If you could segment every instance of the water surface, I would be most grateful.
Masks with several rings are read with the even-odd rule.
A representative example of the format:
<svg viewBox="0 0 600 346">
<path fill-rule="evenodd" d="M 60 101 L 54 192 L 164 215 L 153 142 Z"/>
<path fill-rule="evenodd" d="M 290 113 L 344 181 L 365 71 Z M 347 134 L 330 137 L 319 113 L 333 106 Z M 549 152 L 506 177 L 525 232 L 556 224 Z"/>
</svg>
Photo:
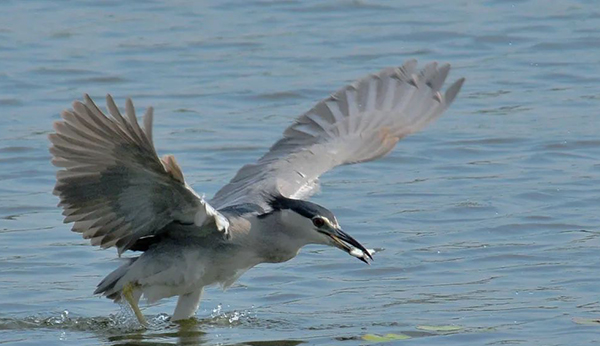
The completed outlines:
<svg viewBox="0 0 600 346">
<path fill-rule="evenodd" d="M 595 1 L 357 1 L 15 1 L 0 1 L 0 343 L 20 345 L 164 345 L 168 344 L 247 345 L 349 345 L 373 343 L 362 339 L 365 334 L 402 334 L 412 338 L 393 343 L 463 345 L 529 344 L 542 345 L 592 344 L 599 341 L 600 325 L 588 321 L 599 318 L 600 148 L 598 113 L 600 106 L 600 11 Z M 369 267 L 333 248 L 307 247 L 295 260 L 279 265 L 261 265 L 247 273 L 230 290 L 208 289 L 193 325 L 173 326 L 165 318 L 174 310 L 175 298 L 143 310 L 153 323 L 149 331 L 137 330 L 128 311 L 91 294 L 100 279 L 119 264 L 114 251 L 95 249 L 64 225 L 52 191 L 55 170 L 49 163 L 47 135 L 60 112 L 86 92 L 99 101 L 109 92 L 122 104 L 130 96 L 139 109 L 155 106 L 155 141 L 160 154 L 175 154 L 193 188 L 209 197 L 231 178 L 237 169 L 262 154 L 296 116 L 347 82 L 384 67 L 398 65 L 409 58 L 452 62 L 451 80 L 464 76 L 468 79 L 454 105 L 435 125 L 401 142 L 396 151 L 382 160 L 329 172 L 322 181 L 322 193 L 313 199 L 333 210 L 346 230 L 370 248 L 383 249 Z"/>
</svg>

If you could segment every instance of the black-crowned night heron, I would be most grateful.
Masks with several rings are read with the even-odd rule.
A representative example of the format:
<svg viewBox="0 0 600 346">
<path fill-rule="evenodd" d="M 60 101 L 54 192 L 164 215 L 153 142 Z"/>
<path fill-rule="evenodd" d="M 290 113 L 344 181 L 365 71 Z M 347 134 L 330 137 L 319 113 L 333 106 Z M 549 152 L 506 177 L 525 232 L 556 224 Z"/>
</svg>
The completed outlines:
<svg viewBox="0 0 600 346">
<path fill-rule="evenodd" d="M 370 252 L 341 229 L 337 219 L 328 209 L 306 200 L 317 185 L 319 176 L 337 166 L 373 160 L 390 152 L 401 138 L 420 129 L 441 115 L 457 95 L 465 79 L 456 80 L 442 95 L 440 91 L 451 66 L 431 63 L 418 72 L 416 60 L 409 60 L 400 68 L 387 68 L 376 74 L 367 76 L 341 89 L 298 118 L 264 156 L 254 163 L 243 166 L 232 180 L 207 201 L 189 187 L 173 156 L 158 157 L 152 141 L 153 108 L 149 108 L 143 118 L 143 130 L 138 123 L 131 100 L 127 100 L 124 118 L 111 97 L 107 95 L 107 107 L 111 117 L 105 115 L 86 94 L 84 103 L 74 102 L 73 109 L 62 113 L 63 120 L 53 124 L 56 132 L 50 135 L 53 164 L 59 167 L 54 193 L 60 197 L 60 204 L 64 209 L 65 223 L 74 222 L 72 229 L 102 248 L 116 247 L 120 256 L 124 251 L 143 252 L 140 256 L 131 258 L 101 281 L 95 292 L 117 301 L 126 298 L 141 323 L 146 323 L 137 303 L 142 295 L 150 302 L 173 296 L 179 297 L 172 321 L 187 319 L 196 313 L 204 286 L 218 283 L 227 288 L 247 270 L 260 263 L 277 263 L 291 260 L 306 244 L 321 244 L 337 247 L 367 263 L 372 258 Z"/>
</svg>

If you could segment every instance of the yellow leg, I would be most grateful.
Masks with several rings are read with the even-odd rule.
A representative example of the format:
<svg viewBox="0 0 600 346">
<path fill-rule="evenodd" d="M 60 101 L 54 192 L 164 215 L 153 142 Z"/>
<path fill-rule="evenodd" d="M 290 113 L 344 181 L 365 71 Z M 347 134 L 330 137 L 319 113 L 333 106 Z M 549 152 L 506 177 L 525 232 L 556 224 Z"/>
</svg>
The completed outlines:
<svg viewBox="0 0 600 346">
<path fill-rule="evenodd" d="M 129 283 L 124 286 L 124 287 L 122 291 L 122 295 L 127 301 L 130 305 L 136 316 L 138 320 L 143 326 L 147 326 L 148 325 L 146 320 L 138 306 L 137 302 L 134 298 L 133 296 L 133 292 L 135 288 L 133 284 Z"/>
</svg>

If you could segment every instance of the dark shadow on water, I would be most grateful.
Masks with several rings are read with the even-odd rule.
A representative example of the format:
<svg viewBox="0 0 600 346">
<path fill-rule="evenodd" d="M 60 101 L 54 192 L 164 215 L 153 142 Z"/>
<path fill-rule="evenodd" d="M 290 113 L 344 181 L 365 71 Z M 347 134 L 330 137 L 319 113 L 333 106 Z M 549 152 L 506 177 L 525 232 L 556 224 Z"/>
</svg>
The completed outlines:
<svg viewBox="0 0 600 346">
<path fill-rule="evenodd" d="M 156 333 L 145 331 L 141 331 L 108 337 L 108 341 L 115 346 L 141 346 L 184 345 L 212 345 L 216 341 L 206 337 L 209 334 L 200 330 L 207 324 L 202 321 L 193 319 L 180 323 L 171 323 L 169 327 L 177 330 L 161 333 Z M 230 346 L 295 346 L 304 343 L 304 341 L 296 340 L 268 340 L 266 341 L 251 341 L 232 344 L 226 344 Z"/>
<path fill-rule="evenodd" d="M 207 333 L 200 331 L 201 323 L 183 323 L 177 326 L 173 324 L 170 325 L 171 328 L 179 328 L 176 330 L 156 333 L 151 331 L 139 331 L 118 335 L 108 337 L 107 340 L 113 345 L 118 345 L 122 346 L 129 345 L 144 345 L 148 346 L 155 345 L 202 345 L 207 344 L 208 340 L 204 337 Z"/>
<path fill-rule="evenodd" d="M 274 340 L 272 341 L 254 341 L 241 343 L 230 345 L 231 346 L 295 346 L 306 342 L 302 341 L 294 340 Z"/>
</svg>

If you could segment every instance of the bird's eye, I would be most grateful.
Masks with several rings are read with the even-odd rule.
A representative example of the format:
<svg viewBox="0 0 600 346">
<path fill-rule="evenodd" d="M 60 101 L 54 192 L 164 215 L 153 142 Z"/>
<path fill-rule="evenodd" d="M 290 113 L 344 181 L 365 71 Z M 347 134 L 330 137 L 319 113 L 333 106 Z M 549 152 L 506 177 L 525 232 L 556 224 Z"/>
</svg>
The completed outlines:
<svg viewBox="0 0 600 346">
<path fill-rule="evenodd" d="M 324 219 L 320 217 L 317 217 L 312 220 L 314 225 L 314 226 L 319 228 L 325 225 L 325 223 Z"/>
</svg>

